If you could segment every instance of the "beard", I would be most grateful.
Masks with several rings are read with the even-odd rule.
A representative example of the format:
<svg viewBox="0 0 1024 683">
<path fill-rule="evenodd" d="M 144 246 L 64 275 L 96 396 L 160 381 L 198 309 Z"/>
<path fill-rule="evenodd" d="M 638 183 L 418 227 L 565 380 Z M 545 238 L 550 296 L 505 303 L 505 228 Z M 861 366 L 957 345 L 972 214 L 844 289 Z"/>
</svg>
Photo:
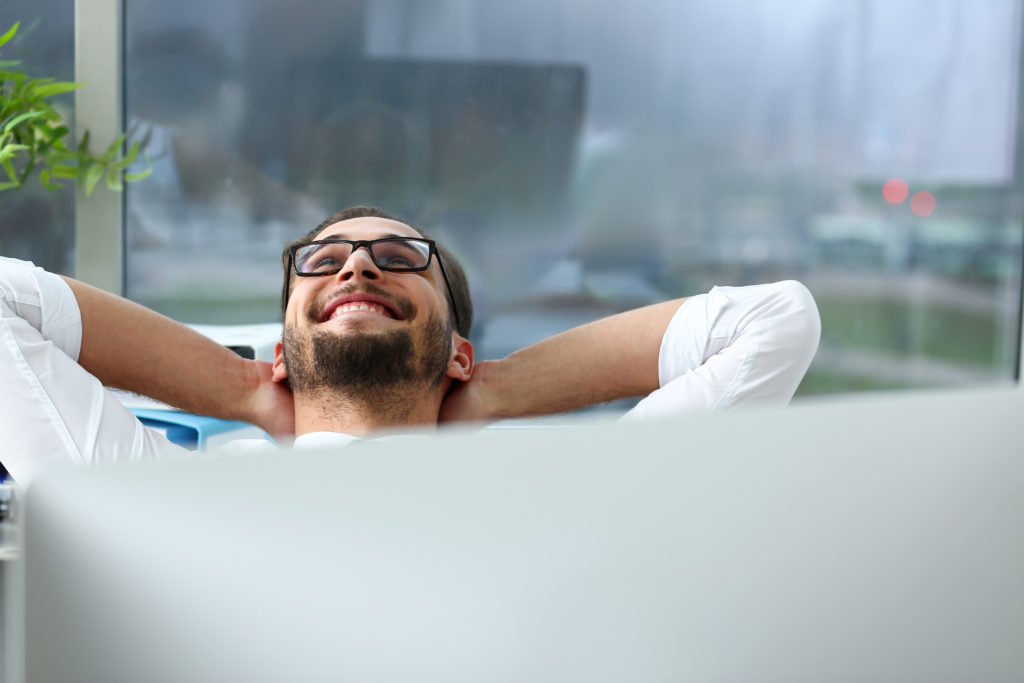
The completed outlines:
<svg viewBox="0 0 1024 683">
<path fill-rule="evenodd" d="M 414 398 L 416 390 L 437 387 L 443 379 L 448 367 L 452 345 L 452 324 L 435 314 L 414 334 L 409 328 L 382 333 L 353 330 L 343 336 L 324 330 L 316 330 L 306 339 L 291 325 L 285 325 L 282 338 L 283 355 L 290 388 L 296 393 L 329 391 L 365 404 L 395 407 Z"/>
</svg>

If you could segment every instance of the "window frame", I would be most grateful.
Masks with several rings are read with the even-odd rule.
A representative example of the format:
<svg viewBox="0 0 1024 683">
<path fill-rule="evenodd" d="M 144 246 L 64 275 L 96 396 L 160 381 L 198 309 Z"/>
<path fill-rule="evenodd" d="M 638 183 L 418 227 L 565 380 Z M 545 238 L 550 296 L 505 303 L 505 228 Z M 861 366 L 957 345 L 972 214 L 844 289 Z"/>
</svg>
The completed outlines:
<svg viewBox="0 0 1024 683">
<path fill-rule="evenodd" d="M 75 0 L 75 81 L 89 85 L 75 90 L 75 130 L 89 130 L 92 148 L 104 149 L 114 142 L 123 130 L 123 73 L 122 68 L 124 44 L 123 21 L 124 5 L 122 0 Z M 121 296 L 125 290 L 124 243 L 124 193 L 111 191 L 100 182 L 89 197 L 79 188 L 76 198 L 75 219 L 75 278 Z"/>
</svg>

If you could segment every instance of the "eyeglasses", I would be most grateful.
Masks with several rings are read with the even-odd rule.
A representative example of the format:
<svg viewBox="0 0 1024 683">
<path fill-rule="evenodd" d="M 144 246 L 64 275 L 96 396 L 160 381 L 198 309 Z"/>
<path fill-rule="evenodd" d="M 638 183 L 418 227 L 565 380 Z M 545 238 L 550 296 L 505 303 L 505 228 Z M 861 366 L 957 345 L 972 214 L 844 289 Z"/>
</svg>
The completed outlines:
<svg viewBox="0 0 1024 683">
<path fill-rule="evenodd" d="M 376 266 L 381 270 L 392 272 L 419 272 L 429 268 L 432 256 L 436 254 L 438 263 L 448 291 L 456 326 L 459 327 L 458 313 L 451 284 L 439 252 L 434 241 L 423 238 L 386 237 L 372 240 L 323 239 L 294 245 L 289 249 L 289 259 L 296 275 L 306 277 L 331 275 L 341 271 L 350 256 L 360 248 L 365 248 Z"/>
</svg>

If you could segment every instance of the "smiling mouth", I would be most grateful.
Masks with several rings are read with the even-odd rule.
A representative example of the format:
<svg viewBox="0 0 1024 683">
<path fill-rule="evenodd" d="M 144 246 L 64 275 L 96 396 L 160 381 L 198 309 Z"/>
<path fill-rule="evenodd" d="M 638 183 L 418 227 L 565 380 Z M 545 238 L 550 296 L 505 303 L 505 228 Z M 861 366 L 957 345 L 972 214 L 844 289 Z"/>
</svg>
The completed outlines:
<svg viewBox="0 0 1024 683">
<path fill-rule="evenodd" d="M 339 293 L 332 297 L 328 301 L 318 313 L 314 311 L 314 318 L 320 323 L 339 318 L 346 315 L 361 314 L 367 314 L 401 321 L 407 319 L 411 311 L 407 311 L 408 306 L 403 306 L 402 300 L 392 301 L 381 294 L 371 291 L 357 291 L 359 292 Z"/>
<path fill-rule="evenodd" d="M 375 314 L 394 319 L 394 317 L 389 310 L 380 304 L 369 302 L 354 302 L 340 305 L 335 308 L 328 317 L 327 320 L 333 320 L 350 313 L 366 312 Z"/>
</svg>

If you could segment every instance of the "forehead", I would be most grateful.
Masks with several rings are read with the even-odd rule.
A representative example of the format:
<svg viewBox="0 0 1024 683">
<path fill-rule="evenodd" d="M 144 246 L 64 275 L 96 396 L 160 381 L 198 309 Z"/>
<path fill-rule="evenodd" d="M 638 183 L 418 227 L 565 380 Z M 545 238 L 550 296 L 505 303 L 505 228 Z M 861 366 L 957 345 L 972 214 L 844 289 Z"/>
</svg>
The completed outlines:
<svg viewBox="0 0 1024 683">
<path fill-rule="evenodd" d="M 416 237 L 422 237 L 416 230 L 401 222 L 377 217 L 360 217 L 339 222 L 327 227 L 318 234 L 315 239 L 337 238 L 357 240 L 363 240 L 389 236 Z"/>
</svg>

